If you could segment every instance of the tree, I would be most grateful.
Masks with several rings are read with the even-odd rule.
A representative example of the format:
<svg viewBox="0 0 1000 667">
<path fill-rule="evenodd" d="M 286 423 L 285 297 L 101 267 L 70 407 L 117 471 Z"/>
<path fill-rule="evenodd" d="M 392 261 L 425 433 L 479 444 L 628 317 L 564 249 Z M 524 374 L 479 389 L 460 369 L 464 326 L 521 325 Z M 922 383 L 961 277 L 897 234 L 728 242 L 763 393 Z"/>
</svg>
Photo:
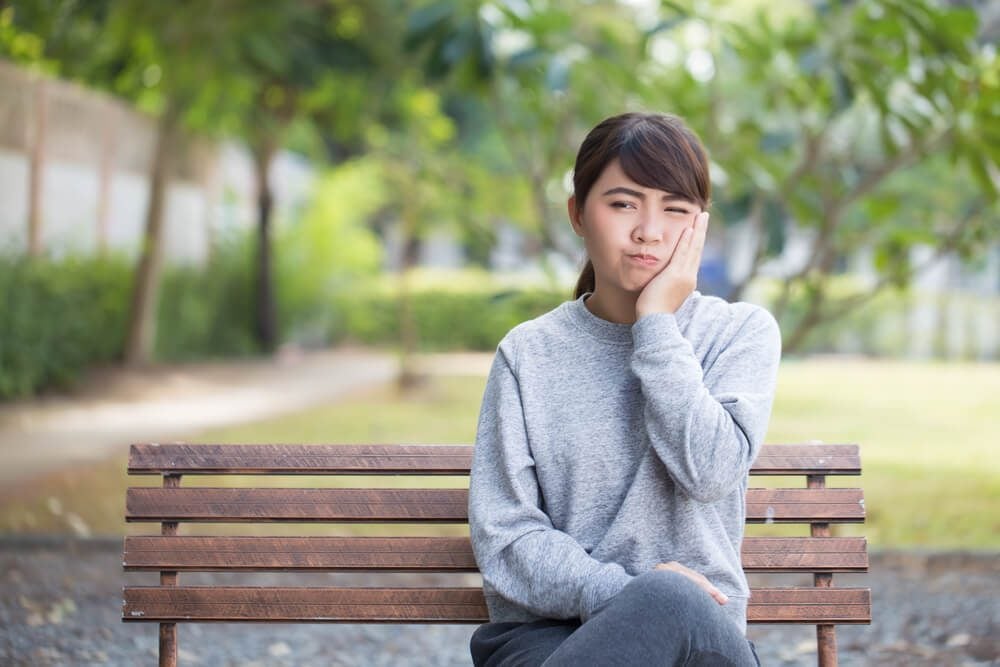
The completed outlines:
<svg viewBox="0 0 1000 667">
<path fill-rule="evenodd" d="M 401 370 L 398 380 L 399 387 L 403 392 L 419 385 L 422 379 L 412 363 L 419 344 L 417 325 L 413 306 L 411 276 L 418 259 L 421 240 L 429 229 L 440 225 L 454 216 L 454 197 L 451 192 L 456 180 L 461 181 L 461 166 L 453 147 L 456 129 L 450 119 L 441 112 L 439 99 L 433 92 L 421 86 L 418 78 L 414 81 L 399 82 L 394 93 L 400 114 L 396 128 L 375 139 L 374 151 L 380 161 L 391 202 L 398 214 L 401 252 L 401 265 L 398 273 Z"/>
<path fill-rule="evenodd" d="M 968 9 L 940 7 L 932 2 L 887 1 L 802 6 L 800 13 L 780 18 L 762 11 L 750 16 L 735 16 L 723 5 L 702 12 L 684 11 L 667 33 L 650 39 L 670 40 L 694 26 L 702 38 L 685 59 L 649 71 L 639 92 L 646 100 L 668 102 L 693 121 L 709 145 L 721 184 L 715 201 L 726 219 L 747 221 L 757 239 L 751 268 L 729 298 L 735 301 L 768 258 L 782 251 L 785 224 L 801 227 L 812 233 L 807 260 L 784 276 L 773 312 L 785 325 L 785 351 L 796 351 L 815 327 L 844 315 L 888 287 L 904 287 L 921 268 L 909 265 L 909 248 L 918 242 L 935 247 L 936 257 L 953 251 L 968 259 L 1000 239 L 997 221 L 998 127 L 990 112 L 998 103 L 998 65 L 976 46 L 976 15 Z M 862 293 L 836 298 L 831 295 L 829 278 L 839 270 L 838 261 L 864 247 L 873 247 L 878 281 Z M 934 208 L 919 210 L 909 203 L 934 200 Z M 790 313 L 793 298 L 801 304 L 795 317 Z M 940 178 L 947 169 L 954 177 Z"/>
<path fill-rule="evenodd" d="M 755 237 L 751 269 L 728 297 L 736 301 L 767 260 L 781 253 L 789 226 L 812 234 L 808 259 L 785 276 L 773 310 L 783 322 L 785 351 L 795 352 L 816 327 L 846 314 L 884 289 L 905 286 L 921 267 L 909 266 L 909 248 L 920 242 L 970 259 L 999 238 L 997 205 L 999 135 L 996 115 L 1000 61 L 975 43 L 977 19 L 973 11 L 920 0 L 864 0 L 851 3 L 814 2 L 783 6 L 727 2 L 662 2 L 661 6 L 611 3 L 484 3 L 448 10 L 449 3 L 433 3 L 425 11 L 435 19 L 418 34 L 430 47 L 429 69 L 454 77 L 455 85 L 489 98 L 495 119 L 531 186 L 543 246 L 556 247 L 554 228 L 563 215 L 550 215 L 547 194 L 562 173 L 577 142 L 578 123 L 636 107 L 677 112 L 704 137 L 710 152 L 714 183 L 713 228 L 746 221 Z M 866 246 L 874 246 L 879 280 L 873 288 L 846 298 L 832 298 L 829 285 L 841 259 Z M 917 212 L 903 200 L 934 191 L 937 210 Z"/>
<path fill-rule="evenodd" d="M 218 136 L 236 134 L 248 140 L 256 170 L 258 223 L 257 286 L 255 330 L 262 349 L 273 350 L 278 336 L 271 265 L 271 230 L 273 199 L 267 176 L 273 157 L 285 141 L 288 127 L 312 114 L 322 122 L 332 112 L 318 106 L 331 100 L 315 93 L 342 71 L 364 72 L 371 67 L 362 45 L 366 33 L 351 21 L 361 19 L 365 3 L 262 3 L 240 0 L 212 4 L 212 20 L 205 20 L 206 4 L 190 0 L 168 4 L 126 0 L 85 3 L 35 1 L 18 10 L 16 22 L 36 36 L 41 46 L 35 59 L 43 60 L 55 73 L 118 93 L 157 118 L 157 138 L 150 170 L 150 196 L 131 300 L 131 314 L 124 357 L 127 363 L 142 363 L 151 359 L 155 338 L 155 319 L 162 254 L 161 246 L 166 192 L 177 147 L 185 131 Z M 358 109 L 340 110 L 343 117 Z"/>
<path fill-rule="evenodd" d="M 49 3 L 28 3 L 16 10 L 8 6 L 0 7 L 0 55 L 28 68 L 46 75 L 58 75 L 61 70 L 62 60 L 73 61 L 83 53 L 80 31 L 82 21 L 65 21 L 65 12 L 55 11 L 60 8 Z M 43 213 L 41 206 L 43 183 L 48 105 L 47 85 L 43 76 L 34 85 L 31 108 L 34 121 L 25 147 L 29 161 L 27 216 L 27 253 L 33 257 L 42 254 L 42 235 Z M 53 57 L 45 39 L 50 36 L 59 39 L 62 53 Z"/>
<path fill-rule="evenodd" d="M 118 94 L 157 119 L 157 133 L 149 177 L 150 196 L 145 218 L 143 237 L 134 277 L 124 357 L 127 364 L 145 363 L 151 359 L 155 340 L 155 323 L 162 259 L 162 240 L 167 188 L 185 130 L 217 131 L 224 126 L 226 106 L 242 82 L 234 77 L 239 52 L 232 48 L 234 34 L 243 28 L 244 12 L 256 3 L 237 2 L 220 5 L 211 20 L 203 20 L 204 4 L 190 0 L 168 4 L 126 0 L 107 0 L 84 3 L 39 0 L 18 4 L 13 23 L 39 41 L 38 60 L 52 73 Z"/>
<path fill-rule="evenodd" d="M 436 1 L 413 14 L 409 41 L 424 48 L 426 71 L 431 80 L 447 80 L 455 89 L 481 96 L 485 100 L 493 130 L 505 146 L 512 170 L 519 173 L 529 195 L 529 229 L 538 237 L 535 252 L 541 254 L 543 266 L 549 268 L 548 251 L 575 261 L 580 251 L 576 242 L 569 238 L 562 197 L 563 175 L 569 172 L 582 132 L 598 119 L 618 111 L 635 77 L 630 67 L 640 59 L 639 34 L 618 3 L 604 0 L 596 2 L 524 2 L 516 6 L 493 2 L 458 4 Z"/>
<path fill-rule="evenodd" d="M 355 2 L 331 3 L 250 3 L 241 13 L 242 26 L 230 36 L 239 54 L 232 74 L 242 79 L 244 89 L 249 92 L 247 103 L 238 105 L 239 131 L 250 146 L 256 171 L 258 238 L 257 249 L 255 333 L 262 350 L 273 351 L 279 336 L 272 265 L 272 218 L 274 199 L 268 178 L 274 155 L 287 142 L 289 130 L 295 122 L 317 124 L 319 133 L 328 125 L 343 125 L 343 118 L 359 116 L 362 109 L 350 97 L 338 98 L 328 94 L 355 77 L 360 80 L 373 69 L 374 61 L 367 47 L 370 28 L 377 27 L 379 14 L 365 3 Z"/>
</svg>

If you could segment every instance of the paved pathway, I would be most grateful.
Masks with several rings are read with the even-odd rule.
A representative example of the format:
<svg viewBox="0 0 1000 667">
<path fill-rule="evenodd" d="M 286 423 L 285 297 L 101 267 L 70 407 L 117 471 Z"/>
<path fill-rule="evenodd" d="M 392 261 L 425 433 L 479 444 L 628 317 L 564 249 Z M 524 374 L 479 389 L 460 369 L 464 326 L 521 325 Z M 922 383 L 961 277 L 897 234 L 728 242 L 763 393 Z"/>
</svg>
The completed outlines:
<svg viewBox="0 0 1000 667">
<path fill-rule="evenodd" d="M 342 347 L 325 351 L 285 351 L 271 359 L 173 365 L 136 370 L 112 369 L 93 372 L 75 394 L 0 404 L 0 488 L 16 486 L 42 474 L 71 464 L 101 460 L 130 442 L 180 439 L 204 429 L 289 413 L 330 402 L 352 392 L 392 381 L 399 370 L 397 354 L 364 347 Z M 426 372 L 486 374 L 493 354 L 418 355 L 417 368 Z"/>
</svg>

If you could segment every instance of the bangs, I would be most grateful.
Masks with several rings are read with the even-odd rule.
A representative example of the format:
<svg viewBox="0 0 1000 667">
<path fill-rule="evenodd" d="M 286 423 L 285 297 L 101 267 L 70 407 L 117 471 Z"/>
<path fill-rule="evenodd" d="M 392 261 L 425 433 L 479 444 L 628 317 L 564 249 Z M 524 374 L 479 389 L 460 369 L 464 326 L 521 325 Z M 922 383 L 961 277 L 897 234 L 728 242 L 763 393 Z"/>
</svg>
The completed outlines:
<svg viewBox="0 0 1000 667">
<path fill-rule="evenodd" d="M 693 144 L 684 136 L 668 136 L 661 125 L 640 122 L 628 128 L 623 137 L 617 154 L 622 170 L 632 180 L 641 186 L 662 190 L 690 201 L 706 209 L 710 198 L 708 180 L 698 177 L 707 171 L 707 160 L 697 144 Z"/>
</svg>

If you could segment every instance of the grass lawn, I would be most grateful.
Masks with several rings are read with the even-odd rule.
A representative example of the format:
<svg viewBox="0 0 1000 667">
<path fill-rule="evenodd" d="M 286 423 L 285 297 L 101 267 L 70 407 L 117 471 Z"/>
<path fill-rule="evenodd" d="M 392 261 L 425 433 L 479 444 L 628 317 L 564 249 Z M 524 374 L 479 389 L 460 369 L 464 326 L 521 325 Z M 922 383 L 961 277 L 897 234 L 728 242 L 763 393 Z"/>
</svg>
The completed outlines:
<svg viewBox="0 0 1000 667">
<path fill-rule="evenodd" d="M 905 547 L 1000 549 L 1000 458 L 993 453 L 1000 440 L 1000 364 L 943 363 L 816 359 L 784 362 L 767 443 L 789 443 L 817 439 L 828 443 L 855 442 L 861 444 L 863 476 L 830 479 L 831 485 L 864 487 L 869 520 L 862 526 L 835 526 L 835 535 L 865 534 L 873 547 Z M 348 401 L 278 419 L 202 433 L 191 442 L 413 442 L 443 444 L 472 443 L 485 377 L 445 377 L 436 379 L 417 395 L 402 399 L 387 388 L 356 395 Z M 120 456 L 70 475 L 54 473 L 27 492 L 0 500 L 0 533 L 43 533 L 85 531 L 95 534 L 157 533 L 155 524 L 123 524 L 124 489 L 129 485 L 159 485 L 159 477 L 125 477 L 125 451 Z M 332 478 L 280 477 L 255 479 L 276 486 L 365 486 L 379 483 L 372 477 Z M 273 534 L 335 534 L 383 532 L 383 526 L 274 525 Z M 399 486 L 463 486 L 463 478 L 396 477 Z M 387 532 L 467 534 L 466 526 L 423 527 L 386 526 Z M 748 526 L 747 534 L 807 534 L 805 526 Z M 752 486 L 804 486 L 803 478 L 754 478 Z M 226 477 L 187 477 L 184 484 L 214 486 L 225 484 Z M 232 533 L 246 533 L 247 526 L 233 525 Z M 198 526 L 186 526 L 182 532 L 196 534 Z"/>
<path fill-rule="evenodd" d="M 827 478 L 831 486 L 862 486 L 868 518 L 864 525 L 835 525 L 835 535 L 866 535 L 873 547 L 909 546 L 1000 550 L 1000 459 L 995 452 L 1000 440 L 1000 364 L 815 359 L 783 362 L 767 443 L 785 443 L 815 439 L 830 443 L 846 442 L 861 444 L 862 477 Z M 747 534 L 767 534 L 774 527 L 748 526 Z M 753 485 L 767 486 L 757 478 Z"/>
</svg>

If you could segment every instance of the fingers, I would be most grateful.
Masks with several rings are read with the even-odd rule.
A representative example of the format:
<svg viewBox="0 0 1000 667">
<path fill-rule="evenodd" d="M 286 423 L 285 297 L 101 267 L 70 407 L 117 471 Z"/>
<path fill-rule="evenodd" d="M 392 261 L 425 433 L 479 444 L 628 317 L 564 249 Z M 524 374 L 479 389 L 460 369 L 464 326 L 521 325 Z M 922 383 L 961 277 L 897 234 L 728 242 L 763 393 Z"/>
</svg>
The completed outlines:
<svg viewBox="0 0 1000 667">
<path fill-rule="evenodd" d="M 707 234 L 707 228 L 710 215 L 706 210 L 697 215 L 694 223 L 695 233 L 695 243 L 699 250 L 704 247 L 705 241 Z"/>
<path fill-rule="evenodd" d="M 707 234 L 707 227 L 709 216 L 709 212 L 703 211 L 696 216 L 691 226 L 684 229 L 676 245 L 672 256 L 668 263 L 685 273 L 696 273 L 697 269 L 700 264 L 702 252 L 704 247 Z"/>
<path fill-rule="evenodd" d="M 636 311 L 638 316 L 650 310 L 663 310 L 674 313 L 697 286 L 698 271 L 705 242 L 709 214 L 703 210 L 695 218 L 691 225 L 683 229 L 674 246 L 669 260 L 646 285 L 636 304 Z"/>
<path fill-rule="evenodd" d="M 683 256 L 689 240 L 691 229 L 689 228 L 685 228 L 675 244 L 670 257 L 667 262 L 666 268 L 677 265 Z"/>
<path fill-rule="evenodd" d="M 725 605 L 728 601 L 728 597 L 717 588 L 713 585 L 709 583 L 710 589 L 709 591 L 712 596 L 720 605 Z"/>
<path fill-rule="evenodd" d="M 726 604 L 729 598 L 716 587 L 702 574 L 695 572 L 694 573 L 697 582 L 701 584 L 704 589 L 721 605 Z"/>
<path fill-rule="evenodd" d="M 707 227 L 709 218 L 709 214 L 706 210 L 696 216 L 689 238 L 689 244 L 690 248 L 686 255 L 689 270 L 696 273 L 699 266 L 707 235 Z"/>
<path fill-rule="evenodd" d="M 676 561 L 672 561 L 668 563 L 661 563 L 656 565 L 654 569 L 665 569 L 677 572 L 686 576 L 696 583 L 709 593 L 721 606 L 728 602 L 728 597 L 708 580 L 704 575 L 689 568 Z"/>
</svg>

